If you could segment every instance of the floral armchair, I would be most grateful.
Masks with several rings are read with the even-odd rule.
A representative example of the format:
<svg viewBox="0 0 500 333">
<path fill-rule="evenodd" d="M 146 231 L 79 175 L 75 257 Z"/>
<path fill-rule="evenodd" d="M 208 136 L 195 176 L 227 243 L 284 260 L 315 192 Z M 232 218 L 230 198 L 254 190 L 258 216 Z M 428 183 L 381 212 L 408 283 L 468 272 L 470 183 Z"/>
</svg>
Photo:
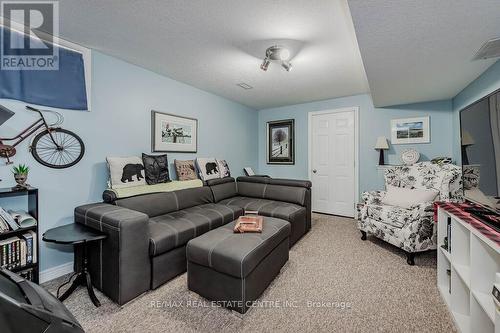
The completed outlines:
<svg viewBox="0 0 500 333">
<path fill-rule="evenodd" d="M 366 240 L 367 233 L 375 236 L 387 242 L 403 249 L 407 255 L 407 261 L 408 265 L 414 265 L 414 256 L 416 252 L 436 249 L 436 226 L 433 220 L 434 209 L 433 202 L 423 202 L 413 206 L 409 209 L 394 206 L 384 205 L 382 201 L 386 193 L 385 191 L 371 191 L 362 193 L 362 203 L 358 204 L 358 226 L 362 234 L 361 240 Z M 422 162 L 409 166 L 399 166 L 388 168 L 385 172 L 385 185 L 415 189 L 433 189 L 439 192 L 436 201 L 457 202 L 463 201 L 462 178 L 461 168 L 452 164 L 439 165 L 428 162 Z"/>
</svg>

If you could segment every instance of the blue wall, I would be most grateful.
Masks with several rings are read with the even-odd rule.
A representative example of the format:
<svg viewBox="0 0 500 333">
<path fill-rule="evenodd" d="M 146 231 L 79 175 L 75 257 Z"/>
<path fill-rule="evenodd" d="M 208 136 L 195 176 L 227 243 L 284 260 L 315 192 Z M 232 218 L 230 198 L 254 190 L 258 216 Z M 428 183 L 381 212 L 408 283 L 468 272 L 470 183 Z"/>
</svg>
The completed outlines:
<svg viewBox="0 0 500 333">
<path fill-rule="evenodd" d="M 453 155 L 455 159 L 460 159 L 461 154 L 460 143 L 460 132 L 459 111 L 471 104 L 499 89 L 500 89 L 500 60 L 499 60 L 480 76 L 460 92 L 458 95 L 453 98 L 453 110 L 454 114 L 453 119 Z"/>
<path fill-rule="evenodd" d="M 81 136 L 86 145 L 86 155 L 80 163 L 70 169 L 62 170 L 53 170 L 39 165 L 27 151 L 27 141 L 18 150 L 18 154 L 14 159 L 16 163 L 27 163 L 31 168 L 29 183 L 40 189 L 40 227 L 42 232 L 52 227 L 72 222 L 74 207 L 85 203 L 100 201 L 102 192 L 106 188 L 107 172 L 104 160 L 106 156 L 122 156 L 139 155 L 143 152 L 150 152 L 150 113 L 152 109 L 197 118 L 199 122 L 199 131 L 198 154 L 169 154 L 170 163 L 175 159 L 189 159 L 198 156 L 226 158 L 233 174 L 240 175 L 244 166 L 251 166 L 257 169 L 257 147 L 255 143 L 255 130 L 258 118 L 257 111 L 214 95 L 105 55 L 93 51 L 92 84 L 92 112 L 63 111 L 65 128 L 73 130 Z M 1 127 L 1 136 L 11 135 L 18 132 L 30 123 L 32 116 L 28 111 L 24 111 L 24 103 L 1 99 L 0 103 L 15 111 L 16 115 Z M 72 261 L 72 251 L 43 244 L 41 251 L 41 270 L 46 269 Z M 14 185 L 10 167 L 2 164 L 0 168 L 0 188 Z"/>
<path fill-rule="evenodd" d="M 452 156 L 452 105 L 450 100 L 398 106 L 387 108 L 375 108 L 370 95 L 353 96 L 262 110 L 259 111 L 259 173 L 268 174 L 275 177 L 308 178 L 308 112 L 356 106 L 360 107 L 359 116 L 360 135 L 359 160 L 359 182 L 360 192 L 371 189 L 380 189 L 383 185 L 382 172 L 377 167 L 379 153 L 373 149 L 378 136 L 386 136 L 390 141 L 390 119 L 430 115 L 431 131 L 431 144 L 403 145 L 390 145 L 390 150 L 386 154 L 386 164 L 401 164 L 399 157 L 402 150 L 412 147 L 418 150 L 421 155 L 421 160 L 428 160 L 438 156 Z M 295 165 L 287 166 L 266 164 L 266 122 L 273 120 L 288 119 L 295 118 L 296 135 L 296 158 Z"/>
</svg>

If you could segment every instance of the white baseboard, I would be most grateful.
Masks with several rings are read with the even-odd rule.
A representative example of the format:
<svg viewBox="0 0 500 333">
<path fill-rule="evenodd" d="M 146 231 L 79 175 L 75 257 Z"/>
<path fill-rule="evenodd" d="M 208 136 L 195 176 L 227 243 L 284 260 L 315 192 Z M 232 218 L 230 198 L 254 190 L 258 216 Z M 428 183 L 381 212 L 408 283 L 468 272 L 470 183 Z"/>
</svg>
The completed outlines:
<svg viewBox="0 0 500 333">
<path fill-rule="evenodd" d="M 43 283 L 50 281 L 59 277 L 73 272 L 73 262 L 69 262 L 64 264 L 50 268 L 40 272 L 39 277 L 40 284 Z"/>
</svg>

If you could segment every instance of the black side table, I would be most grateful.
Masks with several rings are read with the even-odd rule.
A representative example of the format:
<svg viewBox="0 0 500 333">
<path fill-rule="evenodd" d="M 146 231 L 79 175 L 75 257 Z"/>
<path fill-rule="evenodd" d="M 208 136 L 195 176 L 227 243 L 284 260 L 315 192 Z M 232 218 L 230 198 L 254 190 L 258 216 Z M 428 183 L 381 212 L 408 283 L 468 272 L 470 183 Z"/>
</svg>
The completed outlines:
<svg viewBox="0 0 500 333">
<path fill-rule="evenodd" d="M 92 229 L 80 224 L 74 223 L 47 230 L 43 235 L 43 241 L 59 244 L 74 245 L 74 267 L 75 273 L 71 276 L 69 280 L 58 288 L 57 295 L 60 301 L 64 301 L 69 295 L 81 285 L 86 286 L 90 299 L 97 308 L 101 305 L 94 292 L 92 285 L 90 273 L 88 271 L 88 263 L 89 259 L 88 254 L 88 244 L 91 242 L 97 241 L 105 239 L 107 235 L 97 232 Z M 71 286 L 59 297 L 59 291 L 64 285 L 68 284 L 75 275 L 77 275 Z"/>
</svg>

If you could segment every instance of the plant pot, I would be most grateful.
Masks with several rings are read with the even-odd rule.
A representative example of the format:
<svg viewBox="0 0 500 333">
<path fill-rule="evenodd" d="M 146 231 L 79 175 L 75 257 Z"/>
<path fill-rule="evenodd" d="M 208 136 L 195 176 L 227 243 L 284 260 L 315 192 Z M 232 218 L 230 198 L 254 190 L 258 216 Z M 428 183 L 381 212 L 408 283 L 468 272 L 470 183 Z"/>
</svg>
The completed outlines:
<svg viewBox="0 0 500 333">
<path fill-rule="evenodd" d="M 26 183 L 28 176 L 28 174 L 14 174 L 14 178 L 19 187 L 25 187 L 27 186 Z"/>
</svg>

